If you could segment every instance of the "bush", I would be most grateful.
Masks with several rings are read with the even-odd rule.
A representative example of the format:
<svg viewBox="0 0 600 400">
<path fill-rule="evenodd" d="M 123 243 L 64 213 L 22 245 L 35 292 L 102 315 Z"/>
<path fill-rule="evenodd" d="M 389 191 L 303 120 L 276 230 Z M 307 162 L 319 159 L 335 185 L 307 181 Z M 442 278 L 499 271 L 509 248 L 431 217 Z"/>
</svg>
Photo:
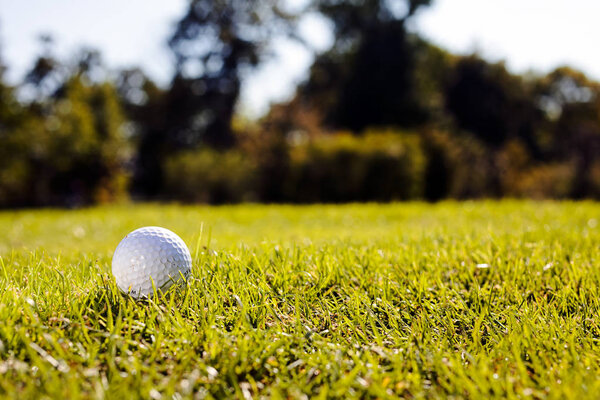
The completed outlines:
<svg viewBox="0 0 600 400">
<path fill-rule="evenodd" d="M 575 180 L 575 168 L 573 164 L 569 163 L 556 163 L 554 164 L 543 164 L 530 168 L 522 173 L 518 182 L 515 188 L 517 195 L 520 197 L 539 199 L 547 198 L 560 199 L 568 198 L 571 194 Z"/>
<path fill-rule="evenodd" d="M 114 201 L 127 196 L 128 175 L 124 167 L 128 146 L 121 129 L 124 120 L 115 89 L 109 84 L 88 85 L 76 77 L 65 83 L 59 96 L 26 106 L 13 107 L 8 115 L 3 115 L 0 124 L 6 121 L 10 122 L 0 134 L 0 206 L 78 205 Z"/>
<path fill-rule="evenodd" d="M 189 202 L 217 203 L 251 201 L 257 199 L 255 194 L 257 177 L 256 167 L 252 161 L 242 153 L 238 151 L 219 152 L 208 149 L 184 152 L 167 159 L 165 166 L 165 191 L 169 198 Z"/>
<path fill-rule="evenodd" d="M 595 161 L 592 165 L 589 172 L 590 190 L 590 197 L 596 199 L 600 199 L 600 161 Z"/>
<path fill-rule="evenodd" d="M 427 161 L 425 195 L 428 200 L 439 200 L 445 198 L 461 199 L 495 197 L 500 196 L 493 154 L 487 147 L 472 135 L 464 134 L 458 134 L 437 130 L 422 133 Z"/>
<path fill-rule="evenodd" d="M 503 196 L 514 197 L 522 197 L 538 199 L 553 198 L 567 198 L 572 194 L 576 180 L 576 170 L 574 162 L 535 163 L 523 143 L 517 140 L 511 140 L 496 155 L 496 164 L 500 179 Z"/>
<path fill-rule="evenodd" d="M 502 195 L 510 197 L 522 197 L 521 181 L 523 177 L 523 172 L 531 167 L 532 163 L 532 159 L 525 146 L 520 140 L 511 140 L 504 145 L 495 155 L 496 167 L 499 178 Z"/>
<path fill-rule="evenodd" d="M 306 202 L 386 201 L 415 199 L 423 197 L 423 184 L 425 161 L 420 139 L 417 135 L 390 131 L 376 131 L 372 130 L 359 137 L 344 133 L 317 137 L 304 143 L 292 145 L 290 151 L 290 174 L 286 189 L 286 198 L 291 201 Z"/>
</svg>

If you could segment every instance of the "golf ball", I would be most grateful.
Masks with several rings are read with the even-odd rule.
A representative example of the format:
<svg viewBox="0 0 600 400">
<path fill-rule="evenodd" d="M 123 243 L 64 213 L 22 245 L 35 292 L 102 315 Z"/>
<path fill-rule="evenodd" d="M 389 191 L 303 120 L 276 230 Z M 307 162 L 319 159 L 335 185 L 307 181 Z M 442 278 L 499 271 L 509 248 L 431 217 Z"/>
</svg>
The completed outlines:
<svg viewBox="0 0 600 400">
<path fill-rule="evenodd" d="M 151 226 L 138 229 L 128 234 L 119 244 L 114 253 L 112 261 L 112 272 L 116 279 L 117 284 L 120 290 L 136 298 L 153 295 L 153 285 L 159 291 L 165 291 L 183 278 L 187 278 L 191 271 L 191 255 L 184 241 L 174 233 L 164 228 Z"/>
</svg>

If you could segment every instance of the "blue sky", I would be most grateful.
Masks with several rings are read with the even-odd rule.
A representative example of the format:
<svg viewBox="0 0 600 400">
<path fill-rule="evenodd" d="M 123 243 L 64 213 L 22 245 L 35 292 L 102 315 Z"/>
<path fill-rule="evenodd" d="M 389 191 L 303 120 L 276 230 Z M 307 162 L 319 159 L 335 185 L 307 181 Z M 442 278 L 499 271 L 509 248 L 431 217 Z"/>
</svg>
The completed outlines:
<svg viewBox="0 0 600 400">
<path fill-rule="evenodd" d="M 465 53 L 476 51 L 493 60 L 505 60 L 510 69 L 516 72 L 531 70 L 546 72 L 560 65 L 568 64 L 580 69 L 596 79 L 600 79 L 600 54 L 596 40 L 600 37 L 600 0 L 434 0 L 434 6 L 421 12 L 413 22 L 411 27 L 435 43 L 454 52 Z M 166 83 L 172 71 L 170 56 L 163 45 L 173 25 L 185 8 L 185 0 L 0 0 L 0 49 L 3 58 L 9 67 L 8 76 L 11 81 L 17 81 L 29 66 L 40 48 L 36 38 L 42 33 L 50 33 L 55 37 L 58 56 L 68 56 L 82 45 L 90 45 L 101 50 L 108 65 L 115 68 L 140 65 L 155 79 Z M 255 73 L 246 81 L 242 98 L 242 111 L 250 115 L 257 115 L 266 110 L 270 101 L 282 100 L 291 94 L 296 83 L 302 80 L 312 60 L 310 52 L 298 45 L 285 40 L 277 40 L 272 50 L 280 56 Z M 312 14 L 302 24 L 303 35 L 318 49 L 326 49 L 331 40 L 325 21 Z"/>
</svg>

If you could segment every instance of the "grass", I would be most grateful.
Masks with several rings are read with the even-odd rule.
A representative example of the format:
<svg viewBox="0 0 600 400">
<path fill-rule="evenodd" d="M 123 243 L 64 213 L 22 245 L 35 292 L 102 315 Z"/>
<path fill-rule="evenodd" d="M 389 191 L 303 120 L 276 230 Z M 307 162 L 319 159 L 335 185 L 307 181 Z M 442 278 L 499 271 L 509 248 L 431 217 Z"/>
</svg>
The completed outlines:
<svg viewBox="0 0 600 400">
<path fill-rule="evenodd" d="M 146 205 L 97 208 L 73 211 L 52 210 L 0 212 L 0 396 L 16 398 L 224 398 L 379 397 L 433 398 L 444 397 L 596 398 L 600 392 L 600 247 L 600 205 L 595 203 L 505 202 L 323 206 L 274 206 L 194 207 Z M 144 225 L 160 225 L 176 231 L 189 245 L 195 265 L 187 289 L 152 301 L 137 302 L 119 293 L 110 274 L 111 253 L 127 232 Z"/>
</svg>

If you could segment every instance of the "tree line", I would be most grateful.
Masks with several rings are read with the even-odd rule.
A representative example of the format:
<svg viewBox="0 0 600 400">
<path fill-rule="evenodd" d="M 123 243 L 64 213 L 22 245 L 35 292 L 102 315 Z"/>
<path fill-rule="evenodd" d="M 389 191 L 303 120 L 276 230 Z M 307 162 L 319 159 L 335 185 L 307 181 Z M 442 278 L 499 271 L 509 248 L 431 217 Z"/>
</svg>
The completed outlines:
<svg viewBox="0 0 600 400">
<path fill-rule="evenodd" d="M 19 85 L 8 84 L 0 67 L 0 207 L 73 206 L 129 199 L 220 203 L 245 201 L 303 202 L 387 201 L 417 199 L 523 197 L 546 198 L 600 198 L 600 85 L 574 69 L 563 67 L 546 74 L 513 74 L 501 63 L 492 63 L 475 54 L 462 57 L 435 46 L 407 28 L 407 22 L 421 9 L 430 6 L 431 0 L 311 0 L 301 9 L 291 9 L 279 0 L 191 0 L 167 42 L 176 64 L 169 86 L 158 85 L 139 68 L 111 71 L 103 64 L 100 52 L 85 48 L 66 61 L 55 57 L 49 36 L 42 38 L 43 50 Z M 270 59 L 269 44 L 278 35 L 302 41 L 298 33 L 299 21 L 309 13 L 318 13 L 330 22 L 334 40 L 330 50 L 316 54 L 308 76 L 289 101 L 272 106 L 265 116 L 253 122 L 236 113 L 244 77 Z"/>
</svg>

